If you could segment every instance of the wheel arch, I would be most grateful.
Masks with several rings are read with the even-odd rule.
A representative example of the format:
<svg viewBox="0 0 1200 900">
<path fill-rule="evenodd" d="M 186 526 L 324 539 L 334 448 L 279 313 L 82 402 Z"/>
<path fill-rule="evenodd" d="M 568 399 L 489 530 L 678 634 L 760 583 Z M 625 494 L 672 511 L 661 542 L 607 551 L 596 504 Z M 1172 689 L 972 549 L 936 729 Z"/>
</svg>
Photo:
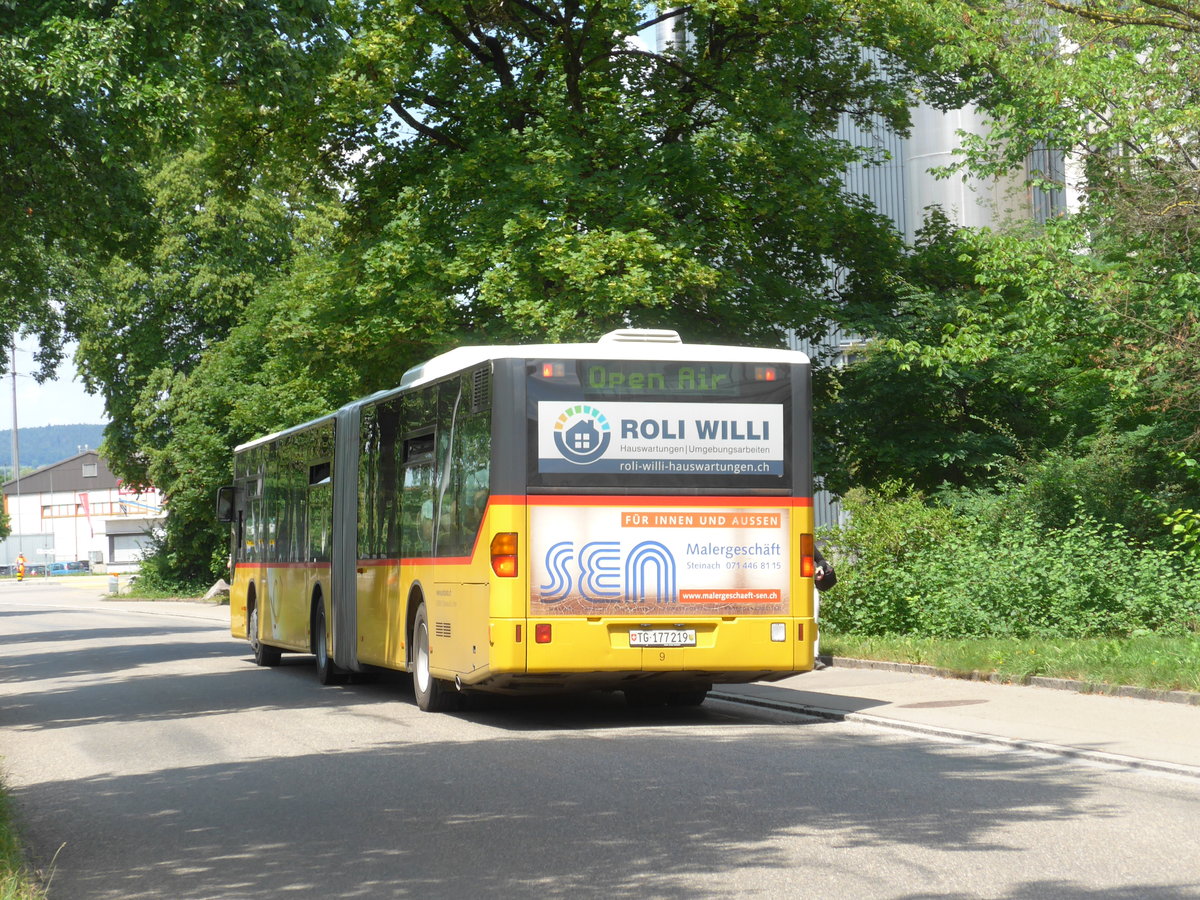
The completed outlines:
<svg viewBox="0 0 1200 900">
<path fill-rule="evenodd" d="M 411 670 L 413 663 L 415 621 L 418 609 L 425 603 L 425 597 L 423 589 L 419 581 L 414 581 L 409 590 L 406 609 L 405 646 L 406 668 Z"/>
<path fill-rule="evenodd" d="M 314 586 L 310 598 L 309 621 L 309 646 L 310 652 L 316 652 L 316 645 L 315 638 L 316 630 L 315 626 L 317 611 L 319 605 L 323 607 L 325 603 L 322 585 L 318 582 Z M 324 609 L 327 630 L 330 621 L 328 609 Z"/>
<path fill-rule="evenodd" d="M 248 633 L 249 630 L 249 624 L 251 616 L 253 610 L 257 608 L 257 594 L 255 581 L 252 578 L 248 583 L 246 592 L 245 617 L 245 626 Z"/>
</svg>

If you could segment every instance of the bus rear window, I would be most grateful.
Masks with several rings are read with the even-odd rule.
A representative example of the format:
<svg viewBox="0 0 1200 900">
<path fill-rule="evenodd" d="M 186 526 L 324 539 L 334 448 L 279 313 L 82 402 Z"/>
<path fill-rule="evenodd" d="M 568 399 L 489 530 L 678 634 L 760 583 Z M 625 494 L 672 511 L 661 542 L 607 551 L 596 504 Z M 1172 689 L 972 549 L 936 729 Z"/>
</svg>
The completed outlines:
<svg viewBox="0 0 1200 900">
<path fill-rule="evenodd" d="M 618 489 L 622 488 L 718 490 L 790 489 L 793 452 L 790 368 L 786 366 L 732 362 L 542 360 L 530 363 L 527 371 L 528 479 L 529 487 Z"/>
</svg>

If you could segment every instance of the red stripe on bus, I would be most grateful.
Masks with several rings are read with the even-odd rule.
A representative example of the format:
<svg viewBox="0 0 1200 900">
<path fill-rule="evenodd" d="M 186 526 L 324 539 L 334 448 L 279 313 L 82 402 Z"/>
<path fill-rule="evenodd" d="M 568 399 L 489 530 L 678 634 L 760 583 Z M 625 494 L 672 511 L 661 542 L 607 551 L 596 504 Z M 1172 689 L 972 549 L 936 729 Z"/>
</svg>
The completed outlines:
<svg viewBox="0 0 1200 900">
<path fill-rule="evenodd" d="M 433 557 L 370 559 L 360 559 L 355 562 L 356 568 L 374 568 L 403 565 L 468 565 L 474 562 L 472 557 L 464 556 L 462 557 Z M 237 564 L 237 568 L 246 570 L 297 569 L 330 570 L 331 563 L 300 563 L 288 562 L 254 563 L 241 562 Z"/>
<path fill-rule="evenodd" d="M 236 568 L 251 569 L 303 569 L 328 570 L 331 566 L 331 562 L 260 562 L 240 561 L 236 563 Z"/>
<path fill-rule="evenodd" d="M 526 495 L 502 495 L 497 494 L 489 496 L 488 505 L 522 505 L 526 503 L 527 499 Z"/>
<path fill-rule="evenodd" d="M 367 559 L 356 560 L 356 566 L 362 568 L 371 568 L 404 565 L 470 565 L 474 560 L 469 555 L 460 557 L 427 557 L 405 558 Z"/>
</svg>

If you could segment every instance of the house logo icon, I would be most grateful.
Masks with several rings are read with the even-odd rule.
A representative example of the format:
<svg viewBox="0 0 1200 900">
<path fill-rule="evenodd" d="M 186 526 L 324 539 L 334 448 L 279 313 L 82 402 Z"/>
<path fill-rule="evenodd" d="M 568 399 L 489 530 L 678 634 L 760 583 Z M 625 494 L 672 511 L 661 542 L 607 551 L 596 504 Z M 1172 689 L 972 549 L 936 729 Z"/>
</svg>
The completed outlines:
<svg viewBox="0 0 1200 900">
<path fill-rule="evenodd" d="M 590 405 L 576 405 L 565 410 L 554 422 L 554 444 L 564 459 L 577 465 L 588 465 L 602 457 L 611 443 L 612 432 L 610 423 L 600 410 Z"/>
</svg>

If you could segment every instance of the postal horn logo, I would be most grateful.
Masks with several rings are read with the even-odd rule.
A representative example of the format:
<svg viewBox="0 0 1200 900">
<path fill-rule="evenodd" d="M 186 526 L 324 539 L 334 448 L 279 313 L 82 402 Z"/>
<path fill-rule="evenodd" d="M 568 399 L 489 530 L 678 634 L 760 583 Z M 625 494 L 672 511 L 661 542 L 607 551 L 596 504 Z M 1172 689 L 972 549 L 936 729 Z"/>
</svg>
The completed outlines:
<svg viewBox="0 0 1200 900">
<path fill-rule="evenodd" d="M 557 449 L 567 461 L 581 465 L 591 464 L 603 456 L 611 443 L 612 433 L 611 426 L 606 417 L 596 407 L 588 405 L 578 405 L 566 409 L 554 422 L 554 439 Z"/>
</svg>

